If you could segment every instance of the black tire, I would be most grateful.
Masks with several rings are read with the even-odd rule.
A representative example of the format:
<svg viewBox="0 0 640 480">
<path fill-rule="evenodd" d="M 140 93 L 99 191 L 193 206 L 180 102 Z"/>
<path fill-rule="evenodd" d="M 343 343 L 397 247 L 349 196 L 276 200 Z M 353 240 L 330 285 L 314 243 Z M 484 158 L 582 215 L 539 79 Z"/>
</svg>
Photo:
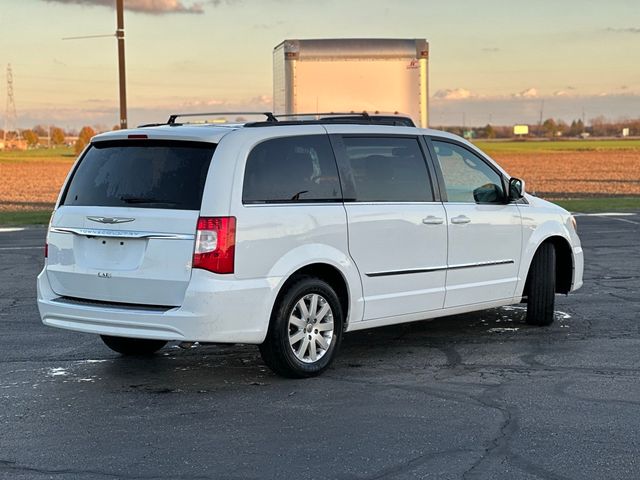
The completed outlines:
<svg viewBox="0 0 640 480">
<path fill-rule="evenodd" d="M 527 308 L 526 323 L 530 325 L 543 326 L 547 326 L 552 324 L 554 320 L 555 290 L 556 286 L 556 259 L 554 246 L 550 243 L 543 243 L 539 248 L 532 261 L 527 278 Z"/>
<path fill-rule="evenodd" d="M 262 358 L 269 368 L 278 375 L 289 378 L 305 378 L 319 375 L 329 367 L 338 350 L 342 339 L 344 320 L 343 313 L 339 299 L 333 288 L 326 282 L 318 278 L 307 276 L 300 276 L 280 294 L 272 312 L 269 329 L 265 341 L 259 347 Z M 309 342 L 308 350 L 298 343 L 290 344 L 290 335 L 303 333 L 302 343 L 307 335 L 305 329 L 293 330 L 289 320 L 295 312 L 301 313 L 297 309 L 298 302 L 312 297 L 315 293 L 318 297 L 317 306 L 323 302 L 329 305 L 331 311 L 325 315 L 322 321 L 329 323 L 328 317 L 332 316 L 333 325 L 332 336 L 328 344 L 328 348 L 324 349 L 315 340 L 318 336 L 318 330 L 314 330 L 314 323 L 310 321 Z M 317 348 L 322 354 L 316 361 L 311 361 L 311 342 L 315 353 Z M 305 352 L 309 351 L 309 359 L 304 361 L 297 357 L 301 351 L 304 358 Z M 293 350 L 298 344 L 297 353 Z M 329 335 L 325 332 L 320 335 Z"/>
<path fill-rule="evenodd" d="M 101 338 L 107 347 L 114 351 L 123 355 L 132 356 L 136 356 L 151 355 L 165 346 L 168 342 L 161 340 L 155 340 L 131 338 L 101 335 Z"/>
</svg>

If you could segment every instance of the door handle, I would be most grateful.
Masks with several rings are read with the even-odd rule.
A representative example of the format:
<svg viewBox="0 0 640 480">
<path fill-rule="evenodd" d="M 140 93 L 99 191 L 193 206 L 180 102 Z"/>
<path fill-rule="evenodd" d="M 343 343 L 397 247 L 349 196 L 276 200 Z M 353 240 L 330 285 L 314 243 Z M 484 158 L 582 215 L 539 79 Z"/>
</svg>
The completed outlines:
<svg viewBox="0 0 640 480">
<path fill-rule="evenodd" d="M 444 219 L 440 217 L 437 217 L 430 215 L 425 218 L 421 219 L 423 224 L 431 225 L 435 225 L 444 223 Z"/>
<path fill-rule="evenodd" d="M 459 216 L 451 218 L 451 223 L 456 224 L 465 224 L 470 222 L 471 220 L 470 218 L 464 215 L 459 215 Z"/>
</svg>

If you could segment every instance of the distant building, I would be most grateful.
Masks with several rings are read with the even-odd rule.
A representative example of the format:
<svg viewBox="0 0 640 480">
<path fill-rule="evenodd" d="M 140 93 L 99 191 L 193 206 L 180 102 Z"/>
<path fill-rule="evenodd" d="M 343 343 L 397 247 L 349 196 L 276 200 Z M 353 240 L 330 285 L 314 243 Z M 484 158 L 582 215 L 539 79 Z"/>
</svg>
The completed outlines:
<svg viewBox="0 0 640 480">
<path fill-rule="evenodd" d="M 26 140 L 20 138 L 18 139 L 12 139 L 4 141 L 0 140 L 0 150 L 27 150 L 28 146 Z"/>
<path fill-rule="evenodd" d="M 514 125 L 513 130 L 513 134 L 516 135 L 528 135 L 529 133 L 529 126 L 527 125 Z"/>
</svg>

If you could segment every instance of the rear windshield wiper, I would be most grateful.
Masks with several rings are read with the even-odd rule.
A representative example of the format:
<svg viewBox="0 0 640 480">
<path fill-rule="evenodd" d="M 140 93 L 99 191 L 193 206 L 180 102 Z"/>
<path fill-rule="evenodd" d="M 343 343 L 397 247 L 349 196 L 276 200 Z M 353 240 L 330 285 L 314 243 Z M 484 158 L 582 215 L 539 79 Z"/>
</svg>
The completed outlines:
<svg viewBox="0 0 640 480">
<path fill-rule="evenodd" d="M 178 203 L 164 201 L 157 199 L 149 197 L 122 196 L 119 198 L 124 202 L 130 204 L 158 204 L 175 205 Z"/>
<path fill-rule="evenodd" d="M 308 193 L 310 192 L 307 190 L 302 190 L 293 195 L 290 200 L 295 201 L 300 200 L 300 196 L 303 194 Z"/>
</svg>

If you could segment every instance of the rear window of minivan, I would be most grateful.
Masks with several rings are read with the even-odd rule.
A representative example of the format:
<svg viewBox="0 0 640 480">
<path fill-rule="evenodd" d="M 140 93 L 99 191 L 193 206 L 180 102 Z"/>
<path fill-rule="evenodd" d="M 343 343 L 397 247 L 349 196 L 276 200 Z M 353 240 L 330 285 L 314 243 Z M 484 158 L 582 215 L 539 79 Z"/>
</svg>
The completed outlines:
<svg viewBox="0 0 640 480">
<path fill-rule="evenodd" d="M 243 202 L 247 204 L 276 203 L 334 202 L 343 200 L 336 163 L 328 136 L 324 135 L 305 135 L 275 138 L 264 141 L 256 146 L 249 155 L 246 164 L 243 191 Z"/>
<path fill-rule="evenodd" d="M 209 166 L 215 149 L 215 144 L 196 142 L 148 140 L 99 141 L 91 145 L 78 164 L 62 198 L 61 205 L 84 206 L 133 207 L 190 210 L 200 210 L 203 191 Z"/>
</svg>

